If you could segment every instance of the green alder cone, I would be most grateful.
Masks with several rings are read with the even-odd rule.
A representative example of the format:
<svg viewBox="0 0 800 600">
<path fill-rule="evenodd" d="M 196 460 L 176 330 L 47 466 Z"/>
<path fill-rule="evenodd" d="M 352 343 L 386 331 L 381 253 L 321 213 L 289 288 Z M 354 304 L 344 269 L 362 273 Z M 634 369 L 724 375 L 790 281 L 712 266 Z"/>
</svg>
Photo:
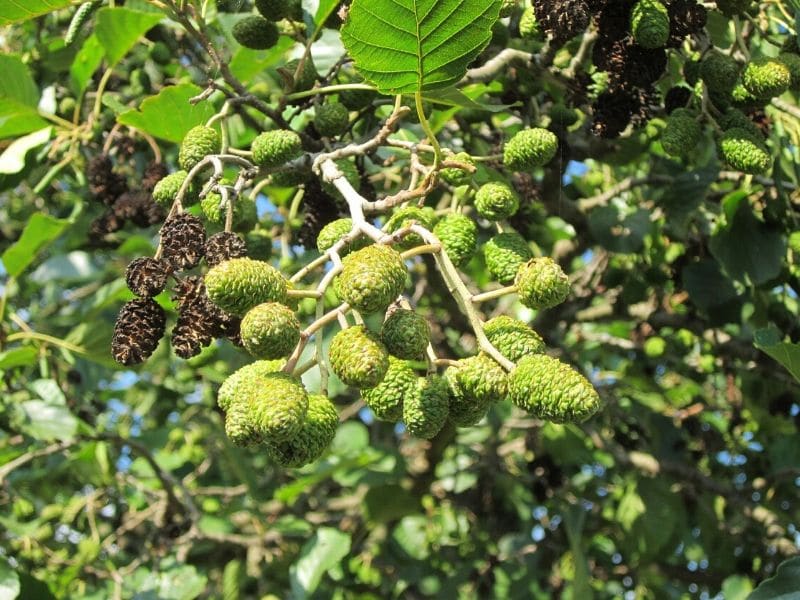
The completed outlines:
<svg viewBox="0 0 800 600">
<path fill-rule="evenodd" d="M 700 64 L 700 76 L 710 91 L 722 94 L 730 93 L 738 81 L 740 70 L 740 66 L 735 59 L 728 55 L 713 49 L 705 56 Z"/>
<path fill-rule="evenodd" d="M 534 39 L 539 35 L 540 31 L 538 21 L 537 21 L 535 12 L 532 6 L 526 6 L 520 18 L 519 27 L 520 36 L 524 39 Z"/>
<path fill-rule="evenodd" d="M 172 206 L 178 195 L 180 189 L 189 174 L 184 170 L 180 170 L 166 176 L 157 182 L 152 193 L 153 200 L 163 208 L 168 209 Z M 194 180 L 189 185 L 182 201 L 182 205 L 189 206 L 197 202 L 199 191 Z"/>
<path fill-rule="evenodd" d="M 644 48 L 652 49 L 664 47 L 668 41 L 670 30 L 670 19 L 666 6 L 658 0 L 638 0 L 634 5 L 631 12 L 631 28 L 635 41 Z"/>
<path fill-rule="evenodd" d="M 724 132 L 719 144 L 720 156 L 733 168 L 747 174 L 763 174 L 768 171 L 772 163 L 771 157 L 761 137 L 744 128 L 735 127 Z"/>
<path fill-rule="evenodd" d="M 261 386 L 249 396 L 250 408 L 252 415 L 253 429 L 266 443 L 273 443 L 287 441 L 299 432 L 305 419 L 308 406 L 308 395 L 300 380 L 288 374 L 280 372 L 274 372 L 261 377 Z"/>
<path fill-rule="evenodd" d="M 298 379 L 279 371 L 252 377 L 247 383 L 237 386 L 233 399 L 228 406 L 225 423 L 226 433 L 234 444 L 245 446 L 263 442 L 274 443 L 286 441 L 299 431 L 305 419 L 308 403 L 307 393 Z"/>
<path fill-rule="evenodd" d="M 389 355 L 389 366 L 383 379 L 377 386 L 361 390 L 361 396 L 365 403 L 372 411 L 377 419 L 395 423 L 401 419 L 403 414 L 403 405 L 404 399 L 410 396 L 416 385 L 418 377 L 409 363 Z"/>
<path fill-rule="evenodd" d="M 324 253 L 336 244 L 343 237 L 351 232 L 353 225 L 352 219 L 348 218 L 342 218 L 331 222 L 324 227 L 320 232 L 317 239 L 317 248 L 320 253 Z M 368 246 L 372 244 L 372 240 L 365 236 L 361 235 L 354 240 L 345 244 L 339 251 L 339 255 L 343 257 L 351 252 Z"/>
<path fill-rule="evenodd" d="M 225 224 L 227 213 L 227 206 L 224 204 L 222 195 L 218 192 L 210 192 L 202 199 L 200 204 L 203 215 L 208 222 L 221 226 Z M 245 196 L 240 196 L 233 201 L 233 226 L 238 228 L 248 225 L 254 225 L 257 221 L 257 209 L 254 201 Z"/>
<path fill-rule="evenodd" d="M 483 248 L 487 268 L 492 277 L 503 284 L 513 281 L 521 265 L 525 263 L 533 257 L 527 241 L 519 234 L 515 232 L 504 232 L 494 236 L 487 241 Z"/>
<path fill-rule="evenodd" d="M 469 171 L 455 167 L 449 167 L 441 170 L 439 174 L 442 180 L 451 185 L 458 186 L 467 184 L 471 179 L 472 175 Z M 470 165 L 475 166 L 473 158 L 467 152 L 459 152 L 450 159 L 451 160 Z"/>
<path fill-rule="evenodd" d="M 219 389 L 217 397 L 218 406 L 226 413 L 236 397 L 244 393 L 243 388 L 250 385 L 259 385 L 258 382 L 261 376 L 278 371 L 283 367 L 284 362 L 279 360 L 259 360 L 244 366 L 239 369 L 225 379 Z"/>
<path fill-rule="evenodd" d="M 240 330 L 240 336 L 245 349 L 254 357 L 264 359 L 274 359 L 286 357 L 293 351 L 300 339 L 300 323 L 292 310 L 283 304 L 272 302 L 268 302 L 257 306 L 248 311 L 242 320 Z"/>
<path fill-rule="evenodd" d="M 347 130 L 349 123 L 349 111 L 343 104 L 334 102 L 329 102 L 324 104 L 317 106 L 314 121 L 314 125 L 318 133 L 324 137 L 333 137 L 341 135 Z"/>
<path fill-rule="evenodd" d="M 388 369 L 389 363 L 389 357 L 388 352 L 378 336 L 363 326 L 354 326 L 340 331 L 334 336 L 330 344 L 329 355 L 332 370 L 346 385 L 360 389 L 376 387 L 382 381 Z"/>
<path fill-rule="evenodd" d="M 586 378 L 570 366 L 545 354 L 537 354 L 522 359 L 508 378 L 509 395 L 513 403 L 537 417 L 560 423 L 582 422 L 597 412 L 601 403 L 598 393 Z"/>
<path fill-rule="evenodd" d="M 412 310 L 398 309 L 391 313 L 383 324 L 381 331 L 381 339 L 388 350 L 390 354 L 402 359 L 413 360 L 423 359 L 427 347 L 430 341 L 430 327 L 426 319 Z"/>
<path fill-rule="evenodd" d="M 578 111 L 561 104 L 554 104 L 548 112 L 551 120 L 551 127 L 555 126 L 559 128 L 566 129 L 578 122 L 580 118 Z"/>
<path fill-rule="evenodd" d="M 435 220 L 435 214 L 433 210 L 428 207 L 407 206 L 396 209 L 386 223 L 385 227 L 386 231 L 393 233 L 405 227 L 417 224 L 429 230 L 433 230 L 433 224 Z M 405 236 L 397 245 L 400 249 L 409 249 L 423 244 L 423 240 L 417 233 L 412 233 Z"/>
<path fill-rule="evenodd" d="M 219 133 L 213 127 L 203 126 L 196 126 L 188 131 L 181 144 L 179 152 L 178 161 L 180 168 L 185 171 L 190 171 L 202 160 L 207 156 L 213 154 L 218 154 L 221 149 L 221 141 Z"/>
<path fill-rule="evenodd" d="M 338 99 L 346 108 L 352 111 L 359 111 L 371 106 L 374 101 L 378 98 L 378 93 L 372 90 L 360 89 L 354 89 L 352 90 L 343 90 L 338 93 Z"/>
<path fill-rule="evenodd" d="M 498 221 L 503 220 L 515 214 L 519 207 L 519 199 L 516 194 L 508 185 L 500 183 L 489 183 L 482 186 L 475 195 L 475 206 L 479 215 L 488 220 L 493 221 Z"/>
<path fill-rule="evenodd" d="M 743 83 L 739 82 L 730 93 L 730 101 L 734 107 L 738 107 L 743 109 L 762 108 L 769 103 L 769 97 L 759 96 L 756 95 L 746 88 Z"/>
<path fill-rule="evenodd" d="M 455 266 L 462 266 L 468 262 L 477 250 L 478 228 L 473 220 L 461 214 L 452 213 L 445 216 L 438 221 L 433 230 L 434 235 L 439 239 L 444 250 Z"/>
<path fill-rule="evenodd" d="M 784 52 L 779 55 L 778 59 L 786 66 L 790 73 L 790 89 L 796 90 L 800 90 L 800 55 L 788 52 Z"/>
<path fill-rule="evenodd" d="M 267 448 L 270 458 L 279 465 L 286 468 L 298 468 L 311 463 L 319 459 L 334 439 L 339 422 L 339 417 L 336 409 L 332 402 L 324 395 L 308 395 L 308 406 L 305 418 L 298 432 L 286 441 L 277 443 L 268 443 Z"/>
<path fill-rule="evenodd" d="M 252 141 L 251 148 L 254 162 L 261 167 L 271 168 L 280 166 L 302 155 L 302 143 L 298 134 L 289 130 L 275 130 L 261 133 Z"/>
<path fill-rule="evenodd" d="M 266 19 L 273 21 L 277 21 L 289 17 L 293 7 L 291 0 L 255 0 L 255 6 L 258 12 Z"/>
<path fill-rule="evenodd" d="M 692 116 L 688 116 L 682 112 L 677 115 L 679 108 L 667 119 L 666 124 L 661 136 L 661 142 L 665 152 L 672 156 L 685 156 L 696 147 L 702 136 L 702 129 L 700 125 Z"/>
<path fill-rule="evenodd" d="M 205 276 L 206 292 L 212 302 L 224 310 L 242 316 L 253 307 L 266 302 L 285 302 L 287 294 L 287 283 L 283 275 L 268 263 L 247 258 L 237 258 L 220 263 L 209 270 Z"/>
<path fill-rule="evenodd" d="M 745 88 L 757 98 L 772 98 L 780 95 L 789 89 L 792 77 L 789 68 L 779 59 L 764 57 L 751 60 L 746 66 L 742 74 L 742 82 Z"/>
<path fill-rule="evenodd" d="M 339 298 L 363 313 L 372 313 L 385 310 L 400 294 L 405 286 L 407 274 L 407 269 L 399 253 L 388 246 L 374 244 L 354 252 L 344 258 L 342 272 L 334 281 L 334 288 Z"/>
<path fill-rule="evenodd" d="M 271 48 L 277 44 L 280 34 L 277 25 L 261 16 L 257 15 L 250 15 L 238 21 L 232 28 L 232 34 L 234 38 L 238 43 L 247 48 L 257 50 L 263 50 Z"/>
<path fill-rule="evenodd" d="M 319 74 L 316 69 L 312 58 L 309 55 L 303 63 L 303 68 L 295 80 L 295 72 L 300 64 L 300 59 L 294 59 L 287 62 L 283 67 L 278 70 L 284 79 L 285 86 L 284 87 L 286 92 L 297 92 L 306 91 L 312 89 L 319 78 Z"/>
<path fill-rule="evenodd" d="M 500 365 L 484 353 L 475 356 L 460 360 L 445 371 L 445 376 L 450 392 L 450 420 L 456 425 L 462 427 L 475 425 L 483 418 L 493 402 L 500 401 L 506 397 L 507 391 L 507 375 Z"/>
<path fill-rule="evenodd" d="M 730 108 L 722 116 L 717 119 L 718 125 L 724 130 L 735 128 L 744 128 L 759 139 L 764 139 L 757 125 L 746 115 L 741 110 L 734 108 Z"/>
<path fill-rule="evenodd" d="M 549 257 L 534 258 L 520 267 L 515 279 L 520 301 L 524 305 L 535 310 L 551 308 L 565 301 L 570 291 L 569 279 L 558 264 Z"/>
<path fill-rule="evenodd" d="M 546 164 L 555 156 L 558 146 L 558 139 L 551 131 L 541 128 L 523 129 L 516 134 L 504 145 L 504 163 L 507 168 L 516 171 L 528 171 Z"/>
<path fill-rule="evenodd" d="M 436 376 L 418 378 L 411 393 L 403 403 L 403 421 L 409 434 L 415 437 L 423 439 L 430 439 L 436 436 L 445 424 L 449 414 L 449 395 L 448 384 L 442 377 Z"/>
<path fill-rule="evenodd" d="M 491 343 L 504 357 L 513 362 L 518 362 L 522 357 L 545 352 L 545 343 L 539 334 L 523 322 L 508 316 L 502 315 L 491 319 L 484 324 L 484 332 Z"/>
</svg>

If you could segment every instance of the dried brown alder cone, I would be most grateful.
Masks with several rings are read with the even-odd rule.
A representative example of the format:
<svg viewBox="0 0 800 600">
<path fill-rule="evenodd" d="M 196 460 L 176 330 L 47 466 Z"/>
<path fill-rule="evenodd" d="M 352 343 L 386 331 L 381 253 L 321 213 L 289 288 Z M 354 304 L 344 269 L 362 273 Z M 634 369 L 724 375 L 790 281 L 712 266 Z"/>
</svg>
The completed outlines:
<svg viewBox="0 0 800 600">
<path fill-rule="evenodd" d="M 157 346 L 165 331 L 166 317 L 164 310 L 151 298 L 137 298 L 130 301 L 123 306 L 117 318 L 112 339 L 112 355 L 117 362 L 128 366 L 138 364 L 149 358 Z"/>
<path fill-rule="evenodd" d="M 196 266 L 203 257 L 206 239 L 206 233 L 202 222 L 196 217 L 187 213 L 181 213 L 171 217 L 166 221 L 161 230 L 161 239 L 162 257 L 177 270 L 191 269 Z"/>
<path fill-rule="evenodd" d="M 166 285 L 171 269 L 169 265 L 163 261 L 148 257 L 135 258 L 128 266 L 125 275 L 127 285 L 132 292 L 138 296 L 147 297 L 151 297 L 157 295 L 163 291 Z"/>
<path fill-rule="evenodd" d="M 124 177 L 113 171 L 113 165 L 110 157 L 106 154 L 100 154 L 91 158 L 87 166 L 87 176 L 90 193 L 94 199 L 108 206 L 112 205 L 120 195 L 126 191 L 127 185 Z"/>
<path fill-rule="evenodd" d="M 179 281 L 174 299 L 177 303 L 178 317 L 176 324 L 172 331 L 171 342 L 176 355 L 182 358 L 189 358 L 198 354 L 217 337 L 228 337 L 234 341 L 238 338 L 240 319 L 221 310 L 208 299 L 202 276 L 191 276 Z"/>
<path fill-rule="evenodd" d="M 239 258 L 247 256 L 247 246 L 245 241 L 236 233 L 223 231 L 210 236 L 205 243 L 205 260 L 208 266 L 212 267 L 226 260 L 234 258 Z"/>
</svg>

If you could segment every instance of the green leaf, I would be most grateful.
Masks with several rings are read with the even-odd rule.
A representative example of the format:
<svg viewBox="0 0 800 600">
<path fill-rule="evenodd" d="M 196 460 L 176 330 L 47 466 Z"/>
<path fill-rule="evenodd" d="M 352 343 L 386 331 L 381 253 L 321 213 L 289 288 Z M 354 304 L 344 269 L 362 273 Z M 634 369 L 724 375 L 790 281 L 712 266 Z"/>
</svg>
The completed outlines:
<svg viewBox="0 0 800 600">
<path fill-rule="evenodd" d="M 739 575 L 734 575 L 725 579 L 722 586 L 722 593 L 725 600 L 746 600 L 747 596 L 752 590 L 752 584 L 747 577 Z"/>
<path fill-rule="evenodd" d="M 8 97 L 0 97 L 0 138 L 14 137 L 42 129 L 48 125 L 47 121 L 40 116 L 37 109 L 12 98 Z"/>
<path fill-rule="evenodd" d="M 25 21 L 54 11 L 69 6 L 72 0 L 8 0 L 10 1 L 0 2 L 0 27 L 13 23 Z"/>
<path fill-rule="evenodd" d="M 18 173 L 24 169 L 26 156 L 29 151 L 46 143 L 50 138 L 52 134 L 52 127 L 49 126 L 40 130 L 15 140 L 6 149 L 0 156 L 0 173 L 5 174 L 11 174 Z"/>
<path fill-rule="evenodd" d="M 164 88 L 155 96 L 145 99 L 137 110 L 128 111 L 118 116 L 117 121 L 122 124 L 129 125 L 146 132 L 156 137 L 175 143 L 179 143 L 191 128 L 208 120 L 214 113 L 213 107 L 207 102 L 203 102 L 193 105 L 189 103 L 190 99 L 203 91 L 199 87 L 192 84 L 180 84 Z"/>
<path fill-rule="evenodd" d="M 3 253 L 1 258 L 6 270 L 10 276 L 15 277 L 21 273 L 33 262 L 40 251 L 63 233 L 65 229 L 69 224 L 68 220 L 55 218 L 43 213 L 34 213 L 24 229 L 20 239 Z"/>
<path fill-rule="evenodd" d="M 748 598 L 748 600 L 800 600 L 800 557 L 795 557 L 785 561 L 779 565 L 775 576 L 762 582 Z"/>
<path fill-rule="evenodd" d="M 95 32 L 83 42 L 80 50 L 76 55 L 70 68 L 70 78 L 73 90 L 77 94 L 83 91 L 102 62 L 105 52 Z"/>
<path fill-rule="evenodd" d="M 108 61 L 111 67 L 120 61 L 137 42 L 139 38 L 162 19 L 162 15 L 133 10 L 125 8 L 104 8 L 99 10 L 96 16 L 95 35 L 104 49 Z"/>
<path fill-rule="evenodd" d="M 800 382 L 800 345 L 782 341 L 782 335 L 773 327 L 757 330 L 754 336 L 754 345 L 780 363 Z"/>
<path fill-rule="evenodd" d="M 434 103 L 457 108 L 465 108 L 495 113 L 509 109 L 510 105 L 496 104 L 488 104 L 475 101 L 458 88 L 452 87 L 448 87 L 438 90 L 431 90 L 422 95 L 424 99 Z"/>
<path fill-rule="evenodd" d="M 28 67 L 21 59 L 14 55 L 0 55 L 0 72 L 3 76 L 0 80 L 0 97 L 11 98 L 32 107 L 37 107 L 40 96 L 39 90 L 32 76 Z"/>
<path fill-rule="evenodd" d="M 4 560 L 0 560 L 0 600 L 13 600 L 18 597 L 20 590 L 20 584 L 19 577 L 16 571 Z"/>
<path fill-rule="evenodd" d="M 354 0 L 349 9 L 348 17 L 341 31 L 342 41 L 352 57 L 359 72 L 381 92 L 386 94 L 409 93 L 445 88 L 453 85 L 463 78 L 469 64 L 488 44 L 491 38 L 491 30 L 499 15 L 501 0 Z"/>
<path fill-rule="evenodd" d="M 78 421 L 70 412 L 65 404 L 54 403 L 43 400 L 31 400 L 21 403 L 20 407 L 24 417 L 20 427 L 25 433 L 38 440 L 47 441 L 57 440 L 61 441 L 73 438 L 77 430 Z"/>
<path fill-rule="evenodd" d="M 228 562 L 224 568 L 222 580 L 223 600 L 239 600 L 241 584 L 243 574 L 242 569 L 242 561 L 234 559 Z"/>
<path fill-rule="evenodd" d="M 345 556 L 349 553 L 351 545 L 351 539 L 349 535 L 336 529 L 324 527 L 318 530 L 312 539 L 305 544 L 299 558 L 290 568 L 290 579 L 293 596 L 300 598 L 307 598 L 317 589 L 324 574 L 338 565 Z"/>
<path fill-rule="evenodd" d="M 364 498 L 364 504 L 367 519 L 375 522 L 382 523 L 393 521 L 414 513 L 419 509 L 419 501 L 407 490 L 395 484 L 371 487 L 367 492 Z"/>
<path fill-rule="evenodd" d="M 740 281 L 748 281 L 754 285 L 764 284 L 779 275 L 783 267 L 786 250 L 785 240 L 779 231 L 772 229 L 754 215 L 748 201 L 737 195 L 729 202 L 724 203 L 724 210 L 728 217 L 726 223 L 717 230 L 710 240 L 710 250 L 731 277 Z"/>
<path fill-rule="evenodd" d="M 718 264 L 713 259 L 705 259 L 687 266 L 682 273 L 683 285 L 695 305 L 704 310 L 721 305 L 735 298 L 738 294 L 733 284 L 722 272 Z"/>
<path fill-rule="evenodd" d="M 37 348 L 31 346 L 25 346 L 0 353 L 0 370 L 8 370 L 23 366 L 29 366 L 35 364 L 38 354 Z"/>
</svg>

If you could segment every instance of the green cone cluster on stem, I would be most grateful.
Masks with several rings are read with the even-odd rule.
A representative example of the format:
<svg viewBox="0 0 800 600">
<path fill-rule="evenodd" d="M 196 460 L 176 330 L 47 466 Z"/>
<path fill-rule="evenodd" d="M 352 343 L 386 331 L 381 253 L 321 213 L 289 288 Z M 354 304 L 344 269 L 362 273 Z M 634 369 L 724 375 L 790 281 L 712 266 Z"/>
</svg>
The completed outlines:
<svg viewBox="0 0 800 600">
<path fill-rule="evenodd" d="M 274 130 L 260 133 L 251 144 L 254 164 L 267 168 L 277 167 L 302 155 L 302 143 L 298 134 L 289 130 Z"/>
<path fill-rule="evenodd" d="M 522 39 L 532 39 L 538 36 L 540 32 L 539 25 L 533 6 L 526 6 L 519 20 L 519 32 Z"/>
<path fill-rule="evenodd" d="M 256 306 L 248 311 L 242 320 L 240 328 L 240 337 L 245 348 L 253 357 L 265 359 L 275 359 L 289 356 L 296 346 L 300 339 L 300 323 L 292 310 L 284 304 L 273 302 L 267 302 Z"/>
<path fill-rule="evenodd" d="M 509 283 L 515 278 L 521 265 L 525 264 L 533 256 L 527 241 L 519 234 L 515 232 L 503 232 L 495 235 L 486 242 L 483 248 L 487 269 L 493 278 L 502 283 Z"/>
<path fill-rule="evenodd" d="M 219 133 L 213 127 L 205 126 L 196 126 L 188 131 L 181 144 L 179 151 L 178 162 L 181 169 L 185 171 L 190 171 L 202 160 L 207 156 L 213 154 L 218 154 L 221 149 L 221 139 Z"/>
<path fill-rule="evenodd" d="M 238 386 L 233 400 L 229 405 L 225 425 L 226 432 L 233 443 L 240 445 L 249 445 L 255 443 L 278 443 L 287 441 L 299 432 L 305 419 L 308 406 L 308 396 L 305 389 L 299 380 L 285 373 L 275 372 L 256 377 L 248 384 Z"/>
<path fill-rule="evenodd" d="M 558 264 L 549 257 L 533 258 L 527 263 L 521 265 L 515 279 L 520 301 L 524 305 L 535 310 L 551 308 L 565 301 L 570 291 L 569 279 Z"/>
<path fill-rule="evenodd" d="M 739 79 L 740 67 L 739 63 L 732 57 L 717 50 L 713 50 L 705 55 L 700 65 L 700 75 L 709 90 L 721 94 L 725 94 L 730 93 Z"/>
<path fill-rule="evenodd" d="M 255 50 L 263 50 L 271 48 L 277 44 L 280 34 L 278 27 L 274 22 L 270 21 L 259 15 L 249 15 L 238 21 L 233 27 L 231 32 L 235 40 L 244 47 Z"/>
<path fill-rule="evenodd" d="M 346 235 L 352 231 L 353 225 L 352 219 L 348 218 L 340 218 L 329 223 L 322 228 L 317 238 L 317 248 L 320 253 L 324 253 L 332 247 Z M 363 235 L 359 235 L 357 238 L 345 244 L 339 251 L 339 255 L 342 257 L 353 251 L 366 247 L 373 243 L 371 239 Z"/>
<path fill-rule="evenodd" d="M 399 253 L 388 246 L 374 244 L 354 252 L 344 258 L 342 271 L 334 281 L 334 288 L 339 298 L 361 312 L 368 313 L 383 311 L 395 300 L 405 287 L 407 272 L 406 267 Z"/>
<path fill-rule="evenodd" d="M 491 343 L 504 357 L 513 362 L 517 362 L 522 358 L 529 355 L 545 352 L 545 343 L 539 334 L 523 322 L 506 315 L 501 315 L 491 319 L 484 324 L 484 332 Z"/>
<path fill-rule="evenodd" d="M 175 201 L 181 187 L 189 174 L 184 170 L 179 170 L 166 176 L 158 181 L 155 186 L 152 193 L 153 200 L 165 209 L 169 209 Z M 185 207 L 194 204 L 197 200 L 199 191 L 194 181 L 191 181 L 181 202 Z"/>
<path fill-rule="evenodd" d="M 555 156 L 558 146 L 558 138 L 551 132 L 542 128 L 530 128 L 519 131 L 504 145 L 504 163 L 507 168 L 516 171 L 528 171 L 546 164 Z"/>
<path fill-rule="evenodd" d="M 670 27 L 670 19 L 666 6 L 658 0 L 638 0 L 634 5 L 631 12 L 631 31 L 636 42 L 644 48 L 652 49 L 664 47 L 669 39 Z"/>
<path fill-rule="evenodd" d="M 687 109 L 676 109 L 668 118 L 664 129 L 661 136 L 661 143 L 666 153 L 672 156 L 686 156 L 690 151 L 696 147 L 702 136 L 702 127 Z"/>
<path fill-rule="evenodd" d="M 404 399 L 410 395 L 416 384 L 418 377 L 408 362 L 389 355 L 388 369 L 383 379 L 377 386 L 361 390 L 361 396 L 365 403 L 372 411 L 377 419 L 390 422 L 398 422 L 402 417 Z"/>
<path fill-rule="evenodd" d="M 445 378 L 448 384 L 450 392 L 450 418 L 455 425 L 463 427 L 473 425 L 480 421 L 486 413 L 491 403 L 503 400 L 507 393 L 507 374 L 499 364 L 482 352 L 475 356 L 457 361 L 455 365 L 449 367 L 445 372 Z"/>
<path fill-rule="evenodd" d="M 441 218 L 436 224 L 433 230 L 434 235 L 439 239 L 445 252 L 456 267 L 465 265 L 472 257 L 477 250 L 478 230 L 477 226 L 473 220 L 459 213 L 451 213 Z"/>
<path fill-rule="evenodd" d="M 772 162 L 769 152 L 764 143 L 763 138 L 744 128 L 734 127 L 724 132 L 719 142 L 720 155 L 731 167 L 744 173 L 753 174 L 762 174 L 768 171 Z"/>
<path fill-rule="evenodd" d="M 210 269 L 205 276 L 205 284 L 208 297 L 218 306 L 228 312 L 242 316 L 253 307 L 266 302 L 285 302 L 287 294 L 287 283 L 282 274 L 268 263 L 247 258 L 235 258 L 221 263 Z"/>
<path fill-rule="evenodd" d="M 501 183 L 487 183 L 480 188 L 476 194 L 475 199 L 475 207 L 479 215 L 484 218 L 491 221 L 498 221 L 503 220 L 515 214 L 519 207 L 519 199 L 516 194 L 508 185 Z"/>
<path fill-rule="evenodd" d="M 405 206 L 396 210 L 387 221 L 384 229 L 390 233 L 394 233 L 413 224 L 417 224 L 429 230 L 433 229 L 435 218 L 435 213 L 430 207 Z M 396 246 L 402 249 L 409 249 L 423 244 L 423 240 L 417 233 L 412 233 L 405 236 Z"/>
<path fill-rule="evenodd" d="M 545 354 L 538 354 L 522 358 L 507 379 L 509 396 L 513 403 L 526 410 L 534 416 L 559 423 L 582 422 L 594 414 L 600 408 L 600 399 L 598 393 L 586 378 L 570 366 Z"/>
<path fill-rule="evenodd" d="M 437 435 L 446 422 L 449 414 L 449 395 L 448 384 L 441 376 L 433 376 L 417 378 L 410 395 L 405 400 L 403 404 L 403 421 L 407 430 L 412 436 L 423 439 L 430 439 Z"/>
<path fill-rule="evenodd" d="M 427 347 L 430 341 L 430 327 L 426 319 L 412 310 L 402 309 L 397 309 L 390 314 L 383 324 L 381 331 L 381 338 L 389 353 L 401 359 L 418 360 L 423 358 Z"/>
<path fill-rule="evenodd" d="M 277 21 L 289 17 L 294 8 L 294 3 L 289 0 L 255 0 L 255 6 L 258 12 L 266 19 L 273 21 Z"/>
<path fill-rule="evenodd" d="M 284 366 L 284 361 L 276 360 L 259 360 L 242 367 L 227 377 L 223 382 L 218 391 L 217 400 L 217 404 L 223 411 L 227 412 L 231 404 L 236 397 L 246 393 L 245 388 L 252 385 L 257 385 L 260 378 L 267 374 L 279 371 Z"/>
<path fill-rule="evenodd" d="M 776 58 L 762 57 L 750 61 L 746 66 L 742 74 L 742 82 L 745 88 L 757 98 L 770 98 L 778 96 L 788 90 L 792 79 L 791 71 L 783 62 Z"/>
<path fill-rule="evenodd" d="M 318 133 L 324 137 L 331 137 L 338 136 L 345 132 L 349 124 L 349 111 L 343 104 L 335 102 L 327 102 L 316 107 L 315 111 L 314 125 Z"/>
<path fill-rule="evenodd" d="M 282 442 L 267 441 L 267 450 L 270 458 L 280 466 L 287 468 L 298 468 L 311 463 L 320 458 L 333 440 L 340 420 L 334 404 L 325 395 L 313 394 L 308 396 L 308 405 L 305 417 L 298 431 L 286 440 Z"/>
<path fill-rule="evenodd" d="M 200 205 L 203 215 L 208 222 L 221 226 L 225 224 L 227 213 L 227 205 L 223 200 L 222 195 L 218 192 L 210 192 L 201 200 Z M 232 225 L 236 228 L 254 224 L 257 220 L 257 209 L 254 201 L 246 196 L 242 195 L 233 200 L 233 218 Z"/>
<path fill-rule="evenodd" d="M 472 174 L 467 170 L 456 167 L 448 167 L 441 170 L 439 174 L 442 180 L 451 185 L 456 186 L 465 185 L 471 180 Z M 450 159 L 451 160 L 466 164 L 474 167 L 475 163 L 470 154 L 466 152 L 459 152 Z"/>
<path fill-rule="evenodd" d="M 332 370 L 346 385 L 360 389 L 376 387 L 382 381 L 388 369 L 389 363 L 389 356 L 388 352 L 378 336 L 364 327 L 359 325 L 339 331 L 333 338 L 330 344 L 329 355 Z"/>
</svg>

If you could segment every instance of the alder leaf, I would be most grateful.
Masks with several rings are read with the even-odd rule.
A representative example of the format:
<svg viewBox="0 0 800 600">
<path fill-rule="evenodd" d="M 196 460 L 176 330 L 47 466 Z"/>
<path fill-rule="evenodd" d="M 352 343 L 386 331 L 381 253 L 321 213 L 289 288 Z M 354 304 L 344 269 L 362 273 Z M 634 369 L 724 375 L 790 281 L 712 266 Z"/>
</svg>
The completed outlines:
<svg viewBox="0 0 800 600">
<path fill-rule="evenodd" d="M 501 0 L 354 0 L 349 9 L 348 17 L 341 31 L 342 40 L 361 74 L 383 94 L 413 93 L 452 86 L 463 77 L 469 64 L 490 42 L 492 28 L 499 16 Z"/>
</svg>

